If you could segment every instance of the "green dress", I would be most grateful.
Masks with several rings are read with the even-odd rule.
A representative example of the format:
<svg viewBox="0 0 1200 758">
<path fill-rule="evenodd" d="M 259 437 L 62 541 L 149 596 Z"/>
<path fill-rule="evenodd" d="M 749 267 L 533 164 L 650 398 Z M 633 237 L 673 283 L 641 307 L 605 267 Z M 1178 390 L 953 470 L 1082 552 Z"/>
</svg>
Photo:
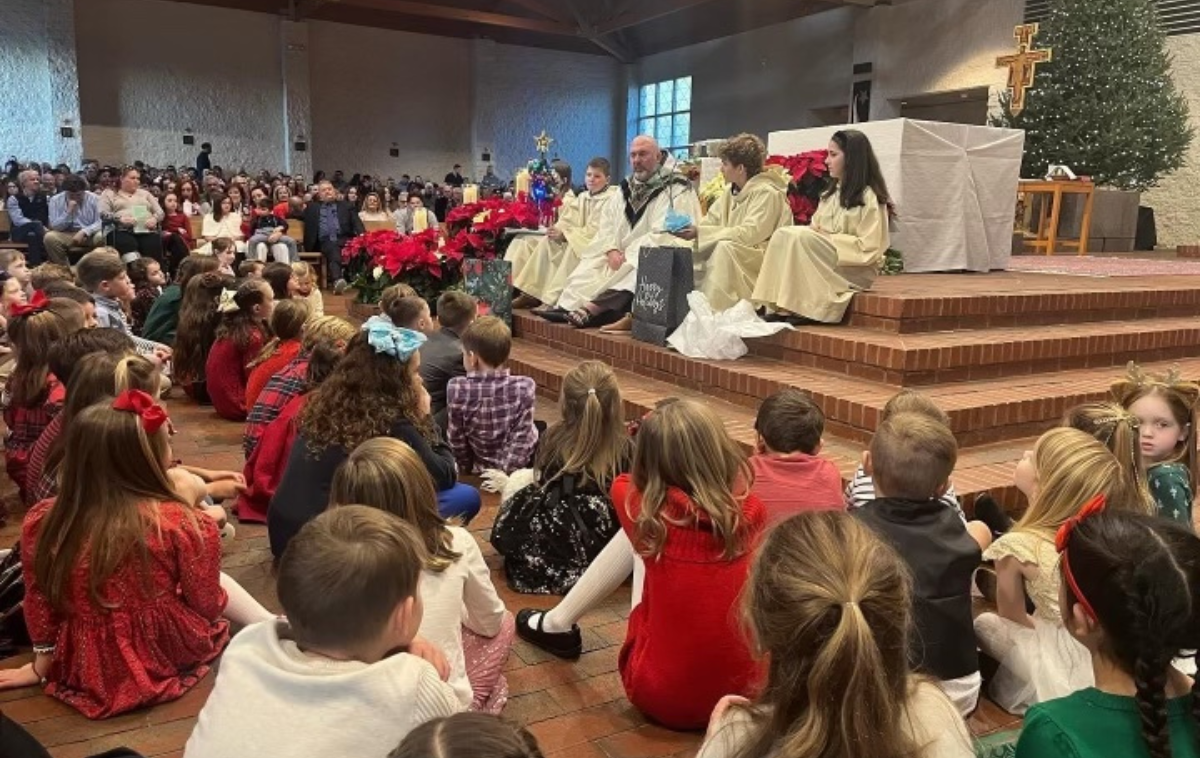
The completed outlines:
<svg viewBox="0 0 1200 758">
<path fill-rule="evenodd" d="M 1066 697 L 1035 705 L 1028 711 L 1016 750 L 1016 758 L 1146 758 L 1150 755 L 1142 734 L 1139 713 L 1134 698 L 1109 694 L 1089 687 Z M 1197 748 L 1197 723 L 1191 714 L 1192 700 L 1190 695 L 1169 700 L 1167 704 L 1169 737 L 1172 758 L 1200 758 L 1200 752 Z"/>
<path fill-rule="evenodd" d="M 1149 468 L 1147 472 L 1149 490 L 1157 506 L 1159 515 L 1180 522 L 1192 528 L 1192 503 L 1193 495 L 1187 467 L 1180 463 L 1163 463 Z"/>
<path fill-rule="evenodd" d="M 182 296 L 182 292 L 178 284 L 173 284 L 164 289 L 161 295 L 154 302 L 144 324 L 141 336 L 146 339 L 168 345 L 172 345 L 174 341 L 177 327 Z"/>
</svg>

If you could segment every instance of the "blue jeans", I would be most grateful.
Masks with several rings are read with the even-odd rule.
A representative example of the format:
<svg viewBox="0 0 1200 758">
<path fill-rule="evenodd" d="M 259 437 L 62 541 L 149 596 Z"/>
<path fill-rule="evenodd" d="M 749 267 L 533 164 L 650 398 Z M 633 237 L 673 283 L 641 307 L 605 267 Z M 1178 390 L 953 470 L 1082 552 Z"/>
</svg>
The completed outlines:
<svg viewBox="0 0 1200 758">
<path fill-rule="evenodd" d="M 481 508 L 481 496 L 479 491 L 475 488 L 459 482 L 450 489 L 438 491 L 438 511 L 442 517 L 448 519 L 457 517 L 466 526 Z"/>
</svg>

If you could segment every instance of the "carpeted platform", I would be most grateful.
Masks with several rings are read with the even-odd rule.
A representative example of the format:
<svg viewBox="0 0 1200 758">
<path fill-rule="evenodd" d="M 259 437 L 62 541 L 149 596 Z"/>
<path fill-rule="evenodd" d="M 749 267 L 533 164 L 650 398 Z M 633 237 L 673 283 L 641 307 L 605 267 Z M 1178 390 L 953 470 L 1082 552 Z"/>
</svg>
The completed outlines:
<svg viewBox="0 0 1200 758">
<path fill-rule="evenodd" d="M 1063 255 L 1053 256 L 1026 255 L 1012 257 L 1008 271 L 1031 273 L 1035 272 L 1090 277 L 1123 277 L 1168 275 L 1200 276 L 1200 261 L 1186 261 L 1174 259 L 1154 259 L 1119 257 L 1072 256 Z"/>
</svg>

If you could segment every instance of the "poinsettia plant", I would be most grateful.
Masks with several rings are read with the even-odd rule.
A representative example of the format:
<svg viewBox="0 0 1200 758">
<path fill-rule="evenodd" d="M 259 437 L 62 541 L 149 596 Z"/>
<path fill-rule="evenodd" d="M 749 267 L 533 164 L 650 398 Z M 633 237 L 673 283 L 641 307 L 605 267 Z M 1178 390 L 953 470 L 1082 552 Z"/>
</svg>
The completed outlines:
<svg viewBox="0 0 1200 758">
<path fill-rule="evenodd" d="M 352 287 L 356 289 L 358 302 L 377 303 L 384 289 L 395 283 L 402 282 L 412 286 L 423 299 L 433 302 L 443 291 L 461 281 L 462 253 L 448 247 L 439 249 L 438 233 L 435 228 L 405 236 L 393 230 L 381 230 L 360 235 L 350 240 L 342 250 L 342 260 Z"/>
<path fill-rule="evenodd" d="M 828 150 L 816 150 L 788 156 L 775 155 L 769 156 L 766 162 L 768 166 L 779 166 L 789 177 L 788 200 L 796 225 L 809 225 L 820 201 L 821 194 L 827 185 L 828 169 L 827 162 Z"/>
<path fill-rule="evenodd" d="M 447 215 L 448 237 L 445 250 L 452 251 L 462 257 L 490 260 L 503 256 L 504 249 L 511 237 L 505 234 L 506 230 L 525 229 L 537 229 L 542 215 L 538 206 L 530 201 L 514 201 L 492 198 L 476 203 L 466 204 L 453 209 Z"/>
</svg>

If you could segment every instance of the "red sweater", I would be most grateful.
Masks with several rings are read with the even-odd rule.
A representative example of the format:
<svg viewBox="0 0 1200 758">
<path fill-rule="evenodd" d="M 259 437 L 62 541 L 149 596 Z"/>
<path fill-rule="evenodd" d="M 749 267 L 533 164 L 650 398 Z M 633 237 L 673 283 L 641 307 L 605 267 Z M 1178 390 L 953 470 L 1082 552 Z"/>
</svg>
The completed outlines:
<svg viewBox="0 0 1200 758">
<path fill-rule="evenodd" d="M 732 560 L 723 559 L 721 541 L 711 532 L 708 516 L 698 512 L 684 491 L 671 488 L 662 514 L 666 520 L 667 537 L 661 557 L 645 559 L 645 582 L 641 601 L 629 617 L 627 635 L 619 657 L 619 668 L 628 699 L 651 719 L 673 729 L 688 730 L 704 728 L 716 703 L 725 695 L 754 696 L 762 679 L 762 670 L 753 658 L 739 621 L 738 599 L 747 578 L 752 558 L 766 525 L 763 505 L 753 493 L 743 502 L 745 553 Z M 614 480 L 610 495 L 623 528 L 637 548 L 635 521 L 641 506 L 641 499 L 627 473 Z M 685 527 L 670 523 L 698 519 L 697 526 Z"/>
<path fill-rule="evenodd" d="M 813 510 L 845 510 L 846 506 L 840 473 L 834 463 L 819 457 L 798 452 L 786 455 L 756 454 L 749 459 L 755 478 L 752 492 L 761 500 L 766 510 L 768 526 L 773 526 L 801 512 Z"/>
<path fill-rule="evenodd" d="M 252 409 L 259 396 L 270 379 L 292 361 L 300 353 L 301 345 L 300 340 L 289 340 L 280 343 L 271 357 L 252 369 L 247 380 L 245 401 L 247 409 Z"/>
<path fill-rule="evenodd" d="M 261 330 L 255 329 L 250 332 L 250 336 L 244 349 L 240 349 L 232 339 L 217 339 L 210 350 L 206 362 L 205 377 L 207 393 L 217 414 L 223 418 L 236 421 L 244 421 L 247 415 L 246 396 L 247 381 L 250 373 L 246 365 L 260 353 L 265 341 L 265 335 Z"/>
<path fill-rule="evenodd" d="M 178 234 L 187 246 L 189 252 L 197 247 L 192 236 L 190 217 L 181 212 L 173 214 L 169 214 L 165 216 L 162 227 L 163 234 Z"/>
<path fill-rule="evenodd" d="M 254 450 L 245 465 L 243 473 L 248 487 L 236 502 L 234 511 L 241 522 L 266 523 L 269 504 L 283 476 L 298 429 L 296 419 L 303 408 L 307 399 L 307 395 L 300 395 L 291 399 L 283 408 L 278 416 L 266 426 Z"/>
</svg>

